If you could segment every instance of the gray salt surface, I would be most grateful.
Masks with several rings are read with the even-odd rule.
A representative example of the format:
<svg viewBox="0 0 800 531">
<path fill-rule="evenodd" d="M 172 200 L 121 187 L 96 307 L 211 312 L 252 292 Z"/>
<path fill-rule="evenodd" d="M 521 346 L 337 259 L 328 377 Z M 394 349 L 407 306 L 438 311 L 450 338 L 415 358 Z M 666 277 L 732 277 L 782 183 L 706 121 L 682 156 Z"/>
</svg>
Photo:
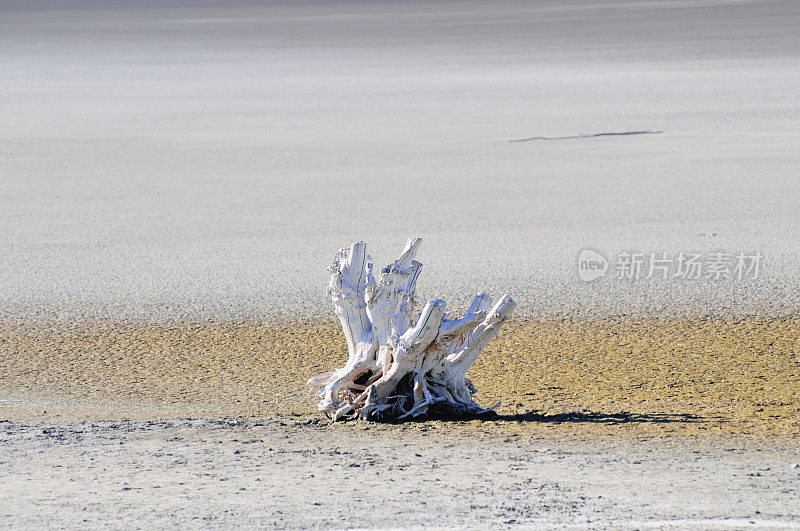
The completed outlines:
<svg viewBox="0 0 800 531">
<path fill-rule="evenodd" d="M 0 317 L 84 317 L 126 319 L 223 319 L 314 316 L 331 310 L 324 296 L 326 269 L 337 249 L 362 238 L 380 265 L 396 256 L 409 235 L 423 236 L 421 297 L 442 297 L 459 310 L 477 290 L 511 293 L 527 316 L 798 314 L 800 287 L 799 79 L 800 3 L 791 1 L 567 2 L 552 0 L 534 2 L 204 3 L 174 2 L 164 8 L 153 2 L 0 3 Z M 588 246 L 612 258 L 620 250 L 648 252 L 762 252 L 764 259 L 760 279 L 745 281 L 579 281 L 576 272 L 576 254 Z M 514 143 L 509 140 L 658 129 L 664 133 Z"/>
<path fill-rule="evenodd" d="M 719 440 L 713 446 L 692 439 L 657 440 L 563 441 L 491 436 L 491 427 L 468 432 L 469 436 L 426 431 L 428 427 L 345 424 L 332 425 L 317 418 L 268 419 L 203 419 L 38 423 L 0 423 L 0 472 L 9 496 L 0 496 L 0 518 L 11 527 L 168 527 L 369 528 L 435 526 L 443 528 L 496 528 L 500 526 L 643 529 L 670 527 L 684 529 L 797 528 L 800 521 L 800 479 L 795 444 L 759 445 L 756 441 Z"/>
</svg>

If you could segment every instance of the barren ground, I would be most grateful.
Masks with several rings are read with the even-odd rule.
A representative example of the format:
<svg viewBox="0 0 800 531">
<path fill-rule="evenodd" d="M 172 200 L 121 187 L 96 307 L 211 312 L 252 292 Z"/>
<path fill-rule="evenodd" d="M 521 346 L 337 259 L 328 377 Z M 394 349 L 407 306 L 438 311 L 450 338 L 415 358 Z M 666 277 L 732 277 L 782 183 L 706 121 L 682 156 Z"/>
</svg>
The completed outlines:
<svg viewBox="0 0 800 531">
<path fill-rule="evenodd" d="M 639 527 L 671 525 L 697 528 L 800 525 L 800 453 L 798 449 L 798 321 L 757 319 L 733 321 L 519 321 L 511 323 L 470 372 L 485 405 L 500 401 L 499 419 L 462 422 L 427 421 L 396 426 L 355 423 L 332 425 L 314 412 L 314 399 L 305 394 L 302 381 L 343 361 L 345 344 L 334 323 L 303 328 L 300 323 L 225 323 L 201 324 L 17 322 L 0 326 L 0 418 L 0 472 L 7 495 L 0 503 L 0 514 L 8 524 L 33 527 L 185 525 L 307 527 L 562 525 Z"/>
<path fill-rule="evenodd" d="M 577 525 L 594 527 L 799 525 L 800 426 L 800 241 L 797 237 L 800 185 L 797 174 L 800 3 L 791 0 L 437 1 L 94 1 L 0 1 L 0 525 L 27 527 L 261 526 L 272 527 Z M 480 289 L 496 298 L 506 291 L 519 303 L 516 317 L 470 372 L 484 406 L 502 402 L 493 421 L 411 423 L 405 426 L 328 425 L 319 418 L 302 382 L 344 360 L 344 341 L 325 298 L 326 268 L 337 249 L 363 238 L 378 265 L 393 259 L 408 236 L 424 237 L 419 299 L 442 298 L 458 310 Z M 759 278 L 580 282 L 575 259 L 582 248 L 596 249 L 612 260 L 617 252 L 763 253 Z M 653 129 L 660 135 L 579 136 Z M 509 142 L 537 136 L 567 139 Z"/>
<path fill-rule="evenodd" d="M 564 432 L 554 421 L 564 414 L 612 421 L 612 430 L 605 422 L 571 425 L 567 433 L 648 435 L 722 433 L 742 435 L 799 437 L 800 430 L 800 323 L 799 319 L 684 320 L 637 319 L 585 321 L 511 321 L 468 373 L 479 390 L 477 400 L 488 407 L 500 402 L 497 411 L 503 415 L 535 418 L 546 421 L 523 424 L 532 435 Z M 26 321 L 0 322 L 0 385 L 7 403 L 3 406 L 6 418 L 50 420 L 77 416 L 118 418 L 155 416 L 312 414 L 315 400 L 307 394 L 304 383 L 309 377 L 343 365 L 347 350 L 340 328 L 333 317 L 318 322 L 144 323 Z"/>
<path fill-rule="evenodd" d="M 649 438 L 586 440 L 544 438 L 524 433 L 499 436 L 494 423 L 427 423 L 393 426 L 362 424 L 330 425 L 315 419 L 282 416 L 268 419 L 196 419 L 149 421 L 0 423 L 0 469 L 4 494 L 0 499 L 0 516 L 5 524 L 20 527 L 139 527 L 164 526 L 347 527 L 428 526 L 476 528 L 514 526 L 629 527 L 634 528 L 671 526 L 699 528 L 769 526 L 786 528 L 800 525 L 800 473 L 796 441 L 766 441 L 749 438 Z"/>
</svg>

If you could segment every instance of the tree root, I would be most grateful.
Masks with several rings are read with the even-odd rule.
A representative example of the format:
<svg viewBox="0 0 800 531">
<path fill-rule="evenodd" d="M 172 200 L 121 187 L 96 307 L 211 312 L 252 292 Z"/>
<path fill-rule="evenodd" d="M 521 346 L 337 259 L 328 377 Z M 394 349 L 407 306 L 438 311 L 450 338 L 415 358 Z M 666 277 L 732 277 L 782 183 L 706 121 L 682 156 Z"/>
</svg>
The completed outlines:
<svg viewBox="0 0 800 531">
<path fill-rule="evenodd" d="M 422 265 L 413 258 L 421 243 L 421 238 L 410 238 L 398 259 L 381 271 L 376 282 L 371 259 L 366 254 L 366 245 L 362 242 L 353 243 L 351 248 L 340 250 L 329 270 L 331 279 L 328 291 L 342 325 L 348 347 L 348 360 L 344 368 L 308 379 L 308 385 L 319 397 L 319 408 L 334 421 L 358 418 L 377 421 L 395 421 L 434 415 L 438 417 L 459 417 L 490 414 L 493 408 L 482 408 L 471 399 L 476 389 L 466 377 L 466 373 L 486 346 L 499 332 L 516 307 L 512 298 L 505 294 L 493 307 L 489 295 L 478 293 L 463 318 L 451 320 L 445 312 L 446 303 L 438 299 L 429 300 L 411 327 L 415 285 Z"/>
</svg>

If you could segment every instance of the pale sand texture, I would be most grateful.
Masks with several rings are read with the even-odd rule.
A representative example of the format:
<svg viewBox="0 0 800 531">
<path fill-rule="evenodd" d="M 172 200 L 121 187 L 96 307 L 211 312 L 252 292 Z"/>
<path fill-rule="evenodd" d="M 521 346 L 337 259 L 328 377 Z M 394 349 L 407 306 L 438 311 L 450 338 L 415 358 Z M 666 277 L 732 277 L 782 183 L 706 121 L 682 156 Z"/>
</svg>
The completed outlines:
<svg viewBox="0 0 800 531">
<path fill-rule="evenodd" d="M 149 421 L 0 423 L 0 471 L 5 493 L 13 492 L 13 497 L 0 496 L 0 517 L 5 525 L 30 528 L 161 527 L 355 528 L 428 526 L 495 529 L 514 526 L 635 529 L 671 527 L 701 529 L 764 527 L 796 528 L 800 519 L 800 471 L 797 444 L 721 438 L 713 446 L 697 440 L 606 440 L 602 444 L 538 439 L 525 434 L 497 436 L 492 425 L 476 426 L 467 438 L 439 423 L 392 426 L 349 423 L 332 425 L 287 418 L 247 419 Z"/>
<path fill-rule="evenodd" d="M 800 307 L 799 152 L 800 3 L 792 1 L 630 1 L 596 2 L 545 0 L 534 2 L 400 2 L 174 3 L 170 7 L 122 2 L 45 4 L 0 2 L 0 316 L 39 315 L 106 318 L 263 319 L 275 314 L 317 316 L 326 311 L 324 270 L 337 249 L 363 238 L 379 264 L 394 259 L 408 236 L 423 236 L 421 293 L 456 303 L 483 289 L 497 297 L 507 290 L 520 302 L 519 313 L 538 317 L 636 315 L 796 315 Z M 759 251 L 766 255 L 762 278 L 753 282 L 579 282 L 574 271 L 577 252 L 586 245 L 604 252 Z M 510 139 L 647 129 L 664 130 L 664 134 L 516 143 Z"/>
</svg>

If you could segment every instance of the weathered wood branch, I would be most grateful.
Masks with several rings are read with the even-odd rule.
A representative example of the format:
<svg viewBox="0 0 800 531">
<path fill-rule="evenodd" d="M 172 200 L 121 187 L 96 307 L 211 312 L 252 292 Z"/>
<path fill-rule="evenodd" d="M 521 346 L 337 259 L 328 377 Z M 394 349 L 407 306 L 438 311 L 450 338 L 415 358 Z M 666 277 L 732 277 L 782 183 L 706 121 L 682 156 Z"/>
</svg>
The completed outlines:
<svg viewBox="0 0 800 531">
<path fill-rule="evenodd" d="M 488 411 L 471 400 L 475 389 L 466 377 L 467 372 L 482 351 L 496 335 L 517 306 L 506 294 L 492 308 L 489 296 L 482 293 L 476 295 L 465 316 L 451 321 L 445 313 L 446 303 L 440 299 L 429 300 L 411 328 L 415 285 L 422 266 L 414 258 L 421 242 L 421 238 L 410 238 L 398 259 L 382 270 L 376 281 L 371 260 L 367 255 L 365 242 L 353 243 L 351 248 L 340 250 L 329 270 L 331 277 L 328 293 L 339 316 L 348 345 L 348 362 L 341 369 L 312 378 L 307 382 L 319 398 L 319 409 L 335 420 L 358 418 L 383 421 L 422 416 L 433 412 L 450 415 L 479 414 Z"/>
</svg>

